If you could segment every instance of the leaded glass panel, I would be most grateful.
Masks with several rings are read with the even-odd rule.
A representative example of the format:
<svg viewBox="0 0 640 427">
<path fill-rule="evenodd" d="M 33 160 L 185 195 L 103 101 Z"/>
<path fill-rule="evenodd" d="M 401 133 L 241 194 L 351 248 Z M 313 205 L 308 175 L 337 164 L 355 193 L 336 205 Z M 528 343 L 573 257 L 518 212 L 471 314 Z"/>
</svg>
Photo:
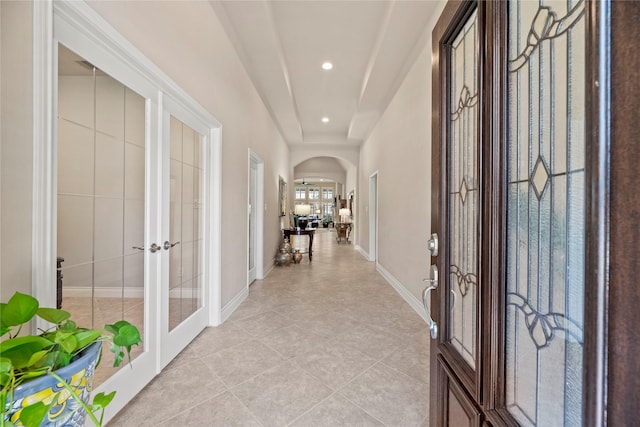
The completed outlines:
<svg viewBox="0 0 640 427">
<path fill-rule="evenodd" d="M 585 36 L 584 1 L 514 1 L 509 2 L 508 27 L 508 132 L 507 205 L 506 394 L 507 408 L 522 426 L 582 426 L 582 396 L 585 247 Z"/>
<path fill-rule="evenodd" d="M 479 141 L 478 122 L 478 41 L 477 12 L 473 12 L 451 46 L 449 59 L 451 64 L 450 95 L 448 172 L 449 198 L 448 204 L 450 231 L 448 236 L 450 261 L 449 271 L 450 295 L 450 316 L 447 340 L 474 369 L 477 349 L 476 329 L 477 319 L 477 289 L 478 259 L 477 242 L 479 207 L 478 184 L 478 145 Z"/>
</svg>

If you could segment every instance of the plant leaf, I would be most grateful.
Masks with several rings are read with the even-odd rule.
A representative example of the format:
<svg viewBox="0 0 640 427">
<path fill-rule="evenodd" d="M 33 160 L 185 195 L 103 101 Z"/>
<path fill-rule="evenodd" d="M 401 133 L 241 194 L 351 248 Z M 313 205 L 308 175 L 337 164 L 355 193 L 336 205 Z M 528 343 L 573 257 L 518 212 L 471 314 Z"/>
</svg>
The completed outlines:
<svg viewBox="0 0 640 427">
<path fill-rule="evenodd" d="M 118 329 L 118 333 L 114 335 L 113 341 L 116 345 L 127 347 L 129 350 L 132 345 L 136 345 L 141 342 L 140 333 L 136 327 L 126 322 L 126 324 L 122 324 Z"/>
<path fill-rule="evenodd" d="M 74 353 L 80 349 L 78 345 L 78 341 L 75 335 L 67 335 L 65 336 L 61 336 L 59 340 L 56 340 L 57 343 L 60 344 L 63 350 L 68 353 Z"/>
<path fill-rule="evenodd" d="M 38 300 L 29 295 L 16 292 L 2 308 L 1 316 L 2 320 L 2 325 L 5 327 L 15 326 L 20 325 L 29 321 L 34 317 L 38 310 L 39 306 Z"/>
<path fill-rule="evenodd" d="M 41 350 L 43 351 L 38 351 L 33 353 L 30 358 L 28 362 L 27 367 L 38 366 L 43 366 L 37 362 L 39 362 L 51 351 L 45 350 Z"/>
<path fill-rule="evenodd" d="M 22 368 L 29 365 L 29 362 L 33 354 L 40 351 L 45 350 L 54 344 L 54 343 L 39 336 L 25 336 L 23 337 L 11 338 L 0 343 L 0 353 L 2 356 L 11 360 L 13 365 L 17 368 Z"/>
<path fill-rule="evenodd" d="M 120 366 L 124 357 L 124 353 L 121 349 L 121 347 L 114 343 L 112 343 L 110 349 L 110 351 L 114 353 L 115 357 L 113 366 L 116 367 Z"/>
<path fill-rule="evenodd" d="M 5 303 L 0 303 L 0 329 L 3 331 L 6 329 L 9 329 L 9 325 L 6 325 L 2 319 L 2 314 L 7 304 Z M 3 332 L 2 331 L 2 335 L 5 333 L 7 332 Z"/>
<path fill-rule="evenodd" d="M 105 395 L 105 393 L 101 392 L 95 395 L 92 404 L 92 410 L 94 411 L 98 410 L 103 409 L 112 401 L 115 396 L 116 392 L 112 391 L 111 393 Z"/>
<path fill-rule="evenodd" d="M 0 388 L 6 388 L 9 383 L 11 379 L 11 375 L 13 368 L 12 364 L 10 359 L 4 357 L 0 357 Z"/>
<path fill-rule="evenodd" d="M 69 331 L 73 331 L 77 329 L 77 325 L 74 321 L 69 319 L 59 328 L 62 330 Z"/>
<path fill-rule="evenodd" d="M 78 342 L 78 348 L 84 348 L 90 344 L 96 341 L 103 334 L 103 330 L 83 330 L 75 334 L 75 336 Z"/>
<path fill-rule="evenodd" d="M 63 310 L 51 308 L 46 308 L 42 307 L 37 310 L 37 315 L 43 319 L 54 324 L 58 325 L 70 318 L 71 314 L 68 312 Z"/>
<path fill-rule="evenodd" d="M 25 427 L 39 427 L 50 408 L 50 405 L 47 405 L 40 401 L 23 408 L 20 414 L 20 420 Z"/>
</svg>

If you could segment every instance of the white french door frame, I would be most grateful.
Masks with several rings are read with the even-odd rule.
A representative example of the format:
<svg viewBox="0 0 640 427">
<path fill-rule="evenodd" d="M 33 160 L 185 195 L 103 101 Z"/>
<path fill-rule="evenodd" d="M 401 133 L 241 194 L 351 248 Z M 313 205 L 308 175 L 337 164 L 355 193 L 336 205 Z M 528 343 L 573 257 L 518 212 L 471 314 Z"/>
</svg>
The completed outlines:
<svg viewBox="0 0 640 427">
<path fill-rule="evenodd" d="M 255 217 L 256 221 L 255 228 L 255 245 L 254 249 L 255 279 L 264 279 L 264 273 L 264 207 L 264 162 L 256 153 L 249 149 L 248 154 L 248 204 L 251 205 L 251 193 L 252 189 L 251 174 L 251 168 L 255 167 L 256 172 L 255 193 L 255 207 L 251 207 L 255 212 Z M 247 248 L 250 248 L 251 231 L 250 229 L 249 218 L 251 214 L 248 207 L 247 226 Z M 247 289 L 253 280 L 250 272 L 249 257 L 247 257 Z"/>
<path fill-rule="evenodd" d="M 54 2 L 50 0 L 32 2 L 33 14 L 33 206 L 32 229 L 32 292 L 46 306 L 56 306 L 55 263 L 57 248 L 57 125 L 57 45 L 63 44 L 125 85 L 145 98 L 145 136 L 146 140 L 145 169 L 145 247 L 163 242 L 163 229 L 159 214 L 162 210 L 162 149 L 164 104 L 168 103 L 181 116 L 185 112 L 200 125 L 197 129 L 205 128 L 208 141 L 206 184 L 208 191 L 205 244 L 206 262 L 204 289 L 204 324 L 215 325 L 221 324 L 221 222 L 221 125 L 203 108 L 84 2 Z M 144 352 L 131 362 L 135 375 L 124 372 L 127 377 L 125 388 L 117 373 L 99 387 L 94 392 L 119 390 L 105 414 L 106 423 L 127 403 L 168 363 L 161 353 L 161 309 L 163 302 L 159 284 L 163 278 L 161 254 L 145 251 L 145 279 Z"/>
</svg>

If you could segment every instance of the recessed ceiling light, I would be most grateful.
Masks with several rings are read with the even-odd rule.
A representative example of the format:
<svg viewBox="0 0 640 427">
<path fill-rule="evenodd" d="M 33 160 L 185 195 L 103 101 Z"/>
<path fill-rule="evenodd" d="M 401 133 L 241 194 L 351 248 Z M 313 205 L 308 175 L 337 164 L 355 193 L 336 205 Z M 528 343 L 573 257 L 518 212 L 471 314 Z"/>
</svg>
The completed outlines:
<svg viewBox="0 0 640 427">
<path fill-rule="evenodd" d="M 327 117 L 323 117 L 322 120 L 323 123 L 328 123 L 330 119 Z"/>
<path fill-rule="evenodd" d="M 325 70 L 331 70 L 333 68 L 333 64 L 330 62 L 325 62 L 322 64 L 322 68 Z"/>
</svg>

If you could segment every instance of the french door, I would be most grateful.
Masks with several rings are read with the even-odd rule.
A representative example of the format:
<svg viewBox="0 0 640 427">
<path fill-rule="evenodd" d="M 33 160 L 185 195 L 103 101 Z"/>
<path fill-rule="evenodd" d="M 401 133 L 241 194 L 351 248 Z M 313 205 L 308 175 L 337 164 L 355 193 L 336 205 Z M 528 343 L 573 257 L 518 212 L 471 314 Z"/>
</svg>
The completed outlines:
<svg viewBox="0 0 640 427">
<path fill-rule="evenodd" d="M 163 98 L 163 148 L 162 163 L 163 169 L 161 190 L 162 198 L 162 236 L 169 236 L 160 243 L 162 260 L 161 325 L 161 367 L 169 363 L 208 323 L 208 309 L 205 284 L 205 278 L 208 274 L 206 262 L 208 255 L 205 237 L 210 227 L 205 220 L 207 212 L 210 187 L 207 180 L 211 147 L 209 130 L 170 99 Z"/>
<path fill-rule="evenodd" d="M 134 350 L 131 366 L 125 364 L 118 371 L 109 367 L 109 351 L 105 350 L 105 359 L 96 373 L 95 391 L 118 392 L 106 411 L 107 421 L 128 402 L 208 324 L 215 324 L 219 315 L 218 296 L 219 239 L 219 186 L 214 173 L 219 174 L 219 124 L 126 42 L 83 2 L 44 3 L 33 6 L 53 15 L 53 31 L 37 41 L 50 40 L 54 58 L 48 66 L 54 66 L 51 99 L 58 99 L 52 110 L 55 118 L 53 142 L 56 176 L 49 177 L 53 191 L 57 191 L 57 225 L 44 240 L 58 243 L 49 250 L 60 258 L 62 278 L 62 305 L 81 326 L 100 328 L 123 318 L 136 325 L 142 333 L 143 344 Z"/>
<path fill-rule="evenodd" d="M 588 275 L 602 264 L 602 254 L 595 249 L 606 240 L 606 231 L 599 226 L 607 212 L 597 208 L 599 183 L 606 179 L 607 169 L 602 167 L 604 141 L 598 138 L 598 98 L 587 98 L 598 66 L 589 52 L 598 52 L 596 29 L 600 15 L 596 6 L 583 0 L 541 1 L 512 0 L 503 2 L 450 1 L 433 32 L 433 202 L 430 285 L 425 291 L 425 304 L 431 303 L 431 425 L 470 425 L 580 426 L 599 423 L 591 403 L 603 401 L 599 379 L 604 371 L 602 359 L 598 360 L 599 330 L 594 319 L 601 317 L 603 305 L 586 297 L 604 288 L 603 275 Z"/>
</svg>

